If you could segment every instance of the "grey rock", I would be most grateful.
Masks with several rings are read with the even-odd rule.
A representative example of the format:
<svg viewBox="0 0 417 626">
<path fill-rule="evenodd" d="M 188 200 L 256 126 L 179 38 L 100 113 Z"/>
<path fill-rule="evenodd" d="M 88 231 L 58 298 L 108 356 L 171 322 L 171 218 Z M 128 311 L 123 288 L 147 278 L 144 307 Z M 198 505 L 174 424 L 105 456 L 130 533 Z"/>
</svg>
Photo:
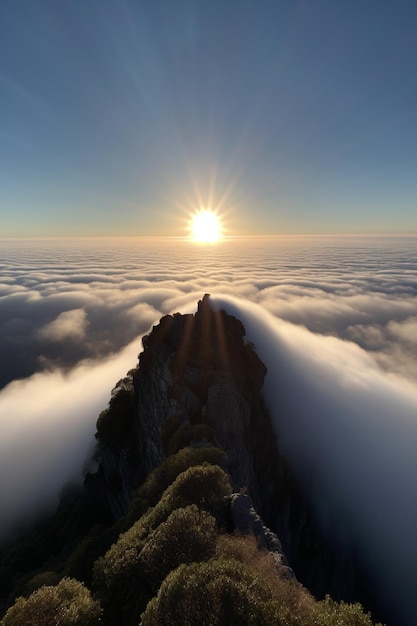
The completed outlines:
<svg viewBox="0 0 417 626">
<path fill-rule="evenodd" d="M 160 437 L 166 421 L 175 417 L 179 423 L 206 424 L 214 430 L 216 442 L 226 452 L 231 483 L 235 491 L 246 488 L 251 497 L 239 494 L 232 497 L 231 512 L 234 527 L 257 536 L 264 547 L 272 552 L 287 576 L 293 575 L 284 556 L 284 552 L 300 581 L 318 596 L 327 593 L 351 601 L 353 586 L 349 556 L 343 556 L 319 534 L 308 503 L 277 446 L 277 441 L 261 394 L 266 368 L 250 344 L 245 343 L 245 330 L 241 322 L 224 311 L 212 311 L 207 294 L 199 303 L 196 315 L 166 315 L 143 340 L 143 350 L 139 358 L 139 366 L 130 376 L 132 384 L 122 384 L 123 389 L 130 389 L 136 410 L 134 422 L 128 425 L 117 446 L 110 446 L 99 440 L 97 454 L 99 465 L 97 472 L 86 477 L 85 486 L 88 494 L 116 520 L 126 512 L 134 489 L 165 459 Z M 204 445 L 205 441 L 203 434 L 200 441 L 194 440 L 192 446 Z M 282 407 L 283 419 L 288 419 L 286 408 Z"/>
</svg>

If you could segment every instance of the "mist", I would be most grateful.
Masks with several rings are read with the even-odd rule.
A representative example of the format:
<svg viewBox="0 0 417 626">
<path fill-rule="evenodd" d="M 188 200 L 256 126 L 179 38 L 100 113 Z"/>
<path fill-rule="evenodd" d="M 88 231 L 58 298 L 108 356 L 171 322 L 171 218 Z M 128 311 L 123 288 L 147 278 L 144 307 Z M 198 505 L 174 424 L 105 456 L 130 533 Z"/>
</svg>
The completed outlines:
<svg viewBox="0 0 417 626">
<path fill-rule="evenodd" d="M 111 389 L 137 362 L 141 335 L 165 313 L 194 312 L 203 293 L 228 295 L 211 299 L 242 320 L 268 370 L 264 389 L 280 444 L 297 471 L 326 532 L 338 534 L 361 558 L 381 602 L 394 611 L 394 624 L 406 626 L 417 624 L 417 613 L 412 586 L 417 577 L 417 540 L 413 540 L 417 519 L 416 458 L 417 424 L 417 289 L 414 238 L 358 240 L 276 238 L 258 240 L 226 241 L 217 247 L 200 247 L 182 242 L 135 240 L 61 243 L 3 242 L 0 288 L 0 539 L 9 538 L 16 528 L 32 522 L 41 512 L 53 509 L 66 482 L 80 480 L 93 448 L 96 420 L 109 401 Z"/>
<path fill-rule="evenodd" d="M 64 485 L 70 482 L 82 482 L 86 464 L 90 463 L 95 443 L 96 421 L 101 410 L 106 407 L 110 397 L 110 391 L 126 372 L 137 364 L 137 357 L 141 341 L 137 340 L 112 357 L 99 361 L 88 361 L 80 364 L 68 374 L 60 370 L 35 374 L 27 379 L 10 383 L 0 394 L 0 521 L 0 540 L 10 540 L 16 531 L 23 529 L 35 521 L 42 515 L 53 511 L 57 506 L 60 493 Z"/>
<path fill-rule="evenodd" d="M 415 530 L 417 526 L 417 457 L 416 452 L 417 430 L 417 386 L 400 377 L 383 371 L 371 356 L 355 344 L 336 338 L 315 334 L 303 328 L 278 320 L 258 306 L 229 297 L 212 299 L 216 304 L 243 321 L 249 337 L 268 369 L 264 390 L 280 446 L 296 470 L 309 496 L 325 532 L 340 539 L 355 550 L 374 585 L 374 592 L 388 614 L 392 614 L 395 623 L 410 626 L 417 623 L 417 602 L 415 598 L 415 583 L 417 571 L 417 540 Z"/>
<path fill-rule="evenodd" d="M 351 340 L 367 350 L 383 368 L 417 381 L 417 342 L 410 341 L 416 328 L 417 312 L 417 284 L 415 268 L 415 238 L 389 239 L 287 238 L 228 240 L 216 247 L 199 246 L 179 240 L 150 240 L 133 238 L 124 240 L 14 241 L 0 240 L 2 255 L 0 262 L 0 389 L 13 380 L 26 378 L 37 372 L 61 369 L 68 371 L 83 360 L 104 358 L 116 353 L 146 331 L 163 314 L 180 309 L 191 300 L 195 303 L 205 293 L 226 293 L 261 305 L 276 317 L 308 328 L 312 331 Z"/>
</svg>

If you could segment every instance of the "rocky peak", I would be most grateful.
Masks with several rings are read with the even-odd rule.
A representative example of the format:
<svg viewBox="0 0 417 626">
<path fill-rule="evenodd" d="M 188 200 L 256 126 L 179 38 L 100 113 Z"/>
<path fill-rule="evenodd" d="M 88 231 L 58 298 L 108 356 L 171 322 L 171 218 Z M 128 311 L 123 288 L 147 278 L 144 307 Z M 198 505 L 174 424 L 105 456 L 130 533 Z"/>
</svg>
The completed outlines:
<svg viewBox="0 0 417 626">
<path fill-rule="evenodd" d="M 241 322 L 222 310 L 214 311 L 207 293 L 198 304 L 196 315 L 166 315 L 152 329 L 151 333 L 143 338 L 143 350 L 139 358 L 139 366 L 114 390 L 109 411 L 100 417 L 97 437 L 99 441 L 98 455 L 100 462 L 98 473 L 87 476 L 86 487 L 116 519 L 127 506 L 134 487 L 163 460 L 165 454 L 161 440 L 165 424 L 174 424 L 184 431 L 183 444 L 197 443 L 202 434 L 225 450 L 229 457 L 229 470 L 234 488 L 249 487 L 256 502 L 258 492 L 251 454 L 246 443 L 246 432 L 252 418 L 252 406 L 257 403 L 267 369 L 245 339 L 245 329 Z M 131 388 L 135 410 L 130 412 L 134 419 L 125 418 L 120 412 L 112 411 L 122 393 L 126 395 Z M 115 423 L 111 423 L 114 414 Z"/>
<path fill-rule="evenodd" d="M 163 461 L 166 455 L 174 453 L 181 447 L 214 444 L 227 453 L 227 466 L 233 490 L 243 493 L 248 491 L 252 501 L 242 498 L 232 500 L 231 508 L 235 517 L 247 509 L 244 518 L 253 530 L 265 524 L 255 518 L 258 512 L 266 523 L 280 538 L 289 562 L 300 580 L 318 595 L 328 592 L 338 597 L 342 580 L 349 579 L 350 564 L 330 547 L 318 533 L 308 505 L 278 449 L 276 437 L 261 394 L 266 369 L 250 342 L 245 341 L 245 329 L 241 322 L 222 310 L 214 311 L 207 293 L 198 304 L 195 315 L 165 315 L 143 340 L 143 351 L 140 355 L 138 368 L 131 371 L 111 400 L 109 410 L 98 424 L 98 471 L 87 476 L 85 483 L 88 494 L 116 520 L 126 511 L 135 489 L 153 469 Z M 124 403 L 115 401 L 121 392 L 125 394 Z M 343 594 L 349 600 L 349 591 Z"/>
</svg>

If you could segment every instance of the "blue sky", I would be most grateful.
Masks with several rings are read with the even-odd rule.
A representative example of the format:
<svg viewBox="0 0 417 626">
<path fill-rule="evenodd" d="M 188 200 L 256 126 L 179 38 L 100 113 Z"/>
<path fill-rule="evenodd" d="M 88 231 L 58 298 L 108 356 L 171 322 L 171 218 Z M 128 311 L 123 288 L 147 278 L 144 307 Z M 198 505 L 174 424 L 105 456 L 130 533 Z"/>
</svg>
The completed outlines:
<svg viewBox="0 0 417 626">
<path fill-rule="evenodd" d="M 417 27 L 417 5 L 413 2 L 390 2 L 382 0 L 227 1 L 91 0 L 3 0 L 0 6 L 0 236 L 185 235 L 189 213 L 202 205 L 216 209 L 223 218 L 227 234 L 417 232 Z"/>
</svg>

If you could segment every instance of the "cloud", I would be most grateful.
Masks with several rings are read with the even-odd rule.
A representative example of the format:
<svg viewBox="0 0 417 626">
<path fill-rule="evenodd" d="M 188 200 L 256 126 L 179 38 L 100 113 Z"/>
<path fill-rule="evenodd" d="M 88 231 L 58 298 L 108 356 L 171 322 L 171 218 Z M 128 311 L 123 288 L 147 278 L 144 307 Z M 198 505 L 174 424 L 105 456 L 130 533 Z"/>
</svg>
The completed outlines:
<svg viewBox="0 0 417 626">
<path fill-rule="evenodd" d="M 82 309 L 75 309 L 59 314 L 55 320 L 44 326 L 38 331 L 39 337 L 44 340 L 57 341 L 62 341 L 68 339 L 77 340 L 81 340 L 84 338 L 86 329 L 88 322 L 86 312 Z"/>
<path fill-rule="evenodd" d="M 56 507 L 59 494 L 64 484 L 73 480 L 81 480 L 83 467 L 91 455 L 95 441 L 94 436 L 96 423 L 99 413 L 108 404 L 111 388 L 136 363 L 141 341 L 137 340 L 109 359 L 81 363 L 67 375 L 60 371 L 38 373 L 25 380 L 12 382 L 0 392 L 0 502 L 0 539 L 8 537 L 13 529 L 31 522 L 39 513 Z"/>
<path fill-rule="evenodd" d="M 417 317 L 411 317 L 400 323 L 398 322 L 390 321 L 387 326 L 387 329 L 390 335 L 397 339 L 405 341 L 413 346 L 417 346 Z"/>
<path fill-rule="evenodd" d="M 397 376 L 383 371 L 369 354 L 355 344 L 338 338 L 314 334 L 306 329 L 278 320 L 256 305 L 225 297 L 213 301 L 244 321 L 248 337 L 255 343 L 258 353 L 268 368 L 265 391 L 280 444 L 296 468 L 328 535 L 341 528 L 350 548 L 354 550 L 373 581 L 380 601 L 388 613 L 392 613 L 395 623 L 410 626 L 417 623 L 417 603 L 414 592 L 417 557 L 417 540 L 415 534 L 417 523 L 417 457 L 415 451 L 417 436 L 417 386 Z"/>
<path fill-rule="evenodd" d="M 417 292 L 415 240 L 302 240 L 278 239 L 231 241 L 217 247 L 200 247 L 172 241 L 75 242 L 66 244 L 11 243 L 3 253 L 0 289 L 0 388 L 10 382 L 0 393 L 0 497 L 6 503 L 3 529 L 20 517 L 29 518 L 38 501 L 51 506 L 64 482 L 78 474 L 92 444 L 96 418 L 107 403 L 114 383 L 135 363 L 139 337 L 166 312 L 194 310 L 203 293 L 227 294 L 223 302 L 243 320 L 269 370 L 266 386 L 269 402 L 275 412 L 276 432 L 296 465 L 309 480 L 306 486 L 327 530 L 345 521 L 351 543 L 357 547 L 386 602 L 411 612 L 411 622 L 402 614 L 400 624 L 417 623 L 416 607 L 407 605 L 417 557 L 413 533 L 417 521 L 414 455 L 417 369 Z"/>
<path fill-rule="evenodd" d="M 398 265 L 393 262 L 385 272 L 379 266 L 385 262 L 384 242 L 366 242 L 366 259 L 361 249 L 358 261 L 330 240 L 253 240 L 231 241 L 215 248 L 191 245 L 185 242 L 138 240 L 123 240 L 123 246 L 116 241 L 73 241 L 62 249 L 47 242 L 32 250 L 30 242 L 9 243 L 2 266 L 0 289 L 0 388 L 9 382 L 52 367 L 71 368 L 83 359 L 104 357 L 118 351 L 145 330 L 154 312 L 156 318 L 187 301 L 190 294 L 198 299 L 204 292 L 227 293 L 256 302 L 276 316 L 306 327 L 313 331 L 358 341 L 366 349 L 375 350 L 380 365 L 416 379 L 417 354 L 405 332 L 396 332 L 390 323 L 403 324 L 406 320 L 417 316 L 417 282 L 411 269 L 415 251 L 405 242 Z M 72 332 L 64 333 L 65 321 L 75 332 L 76 319 L 82 324 L 82 318 L 60 318 L 62 314 L 75 310 L 84 311 L 86 323 L 82 341 L 75 342 Z M 377 332 L 382 333 L 379 348 L 370 348 L 367 342 Z M 58 337 L 61 329 L 60 341 L 46 339 L 47 330 Z"/>
</svg>

